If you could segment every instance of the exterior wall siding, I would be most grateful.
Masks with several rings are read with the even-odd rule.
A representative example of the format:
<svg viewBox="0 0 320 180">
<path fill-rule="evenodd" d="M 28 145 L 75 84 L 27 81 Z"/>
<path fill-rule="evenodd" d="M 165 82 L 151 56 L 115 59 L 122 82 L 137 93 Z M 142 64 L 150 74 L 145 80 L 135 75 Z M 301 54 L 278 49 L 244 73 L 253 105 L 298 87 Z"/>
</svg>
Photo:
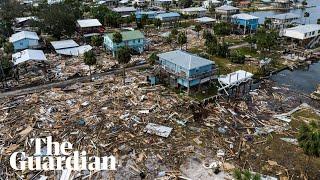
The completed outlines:
<svg viewBox="0 0 320 180">
<path fill-rule="evenodd" d="M 23 39 L 15 42 L 13 42 L 14 50 L 21 50 L 35 47 L 39 45 L 38 40 L 30 39 Z"/>
<path fill-rule="evenodd" d="M 160 57 L 159 61 L 162 66 L 164 66 L 172 72 L 175 73 L 184 73 L 186 77 L 185 78 L 181 77 L 180 76 L 177 80 L 177 83 L 185 87 L 189 87 L 194 86 L 200 84 L 200 82 L 202 78 L 196 78 L 189 80 L 189 78 L 195 77 L 197 76 L 204 75 L 205 78 L 206 74 L 207 74 L 207 77 L 211 75 L 208 75 L 208 74 L 212 73 L 213 69 L 214 69 L 214 65 L 208 65 L 193 69 L 188 70 L 171 62 L 161 58 Z"/>
</svg>

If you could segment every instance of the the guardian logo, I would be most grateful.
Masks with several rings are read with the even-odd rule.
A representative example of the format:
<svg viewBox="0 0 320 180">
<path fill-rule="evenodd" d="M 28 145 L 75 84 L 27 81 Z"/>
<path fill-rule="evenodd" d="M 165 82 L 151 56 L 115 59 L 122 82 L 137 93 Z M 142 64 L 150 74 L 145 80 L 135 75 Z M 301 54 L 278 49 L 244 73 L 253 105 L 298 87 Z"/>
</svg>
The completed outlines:
<svg viewBox="0 0 320 180">
<path fill-rule="evenodd" d="M 50 136 L 45 138 L 41 138 L 31 139 L 30 144 L 35 143 L 35 153 L 33 156 L 29 156 L 24 152 L 14 152 L 10 157 L 10 164 L 13 169 L 18 170 L 42 170 L 46 171 L 57 170 L 61 170 L 65 169 L 78 171 L 85 170 L 92 170 L 96 171 L 105 170 L 116 170 L 116 158 L 113 156 L 95 157 L 97 156 L 87 157 L 86 151 L 72 151 L 73 145 L 69 142 L 62 142 L 61 144 L 57 142 L 52 142 L 52 137 Z M 47 145 L 43 147 L 42 145 Z"/>
</svg>

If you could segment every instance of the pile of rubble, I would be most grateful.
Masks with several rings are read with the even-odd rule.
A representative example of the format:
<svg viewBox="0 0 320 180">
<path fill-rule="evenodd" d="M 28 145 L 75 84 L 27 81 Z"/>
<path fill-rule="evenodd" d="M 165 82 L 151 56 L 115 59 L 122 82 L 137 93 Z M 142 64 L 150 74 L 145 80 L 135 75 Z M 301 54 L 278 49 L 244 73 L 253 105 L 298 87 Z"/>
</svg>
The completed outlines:
<svg viewBox="0 0 320 180">
<path fill-rule="evenodd" d="M 187 96 L 181 96 L 160 85 L 150 87 L 146 85 L 144 71 L 129 71 L 127 75 L 124 86 L 122 77 L 112 75 L 106 76 L 89 83 L 80 83 L 65 87 L 52 89 L 33 94 L 6 98 L 1 100 L 0 107 L 0 131 L 1 137 L 0 142 L 1 162 L 0 173 L 7 179 L 36 179 L 40 177 L 50 179 L 68 176 L 69 177 L 80 178 L 93 177 L 97 179 L 102 178 L 129 179 L 164 179 L 177 178 L 186 179 L 190 178 L 197 179 L 230 178 L 233 169 L 245 166 L 241 159 L 249 153 L 251 148 L 260 143 L 264 143 L 266 135 L 272 132 L 279 133 L 291 130 L 287 122 L 272 118 L 273 115 L 287 111 L 290 107 L 283 106 L 280 112 L 278 104 L 292 102 L 290 98 L 285 98 L 285 93 L 272 93 L 262 90 L 252 91 L 246 100 L 230 102 L 223 100 L 205 106 L 195 102 Z M 71 142 L 74 146 L 73 150 L 86 151 L 89 156 L 100 156 L 115 155 L 117 160 L 117 171 L 104 171 L 94 172 L 84 171 L 71 173 L 46 171 L 14 171 L 10 168 L 9 161 L 10 155 L 14 152 L 25 152 L 30 155 L 34 155 L 34 149 L 30 143 L 30 138 L 48 137 L 52 136 L 55 142 Z M 259 171 L 256 167 L 253 171 Z"/>
</svg>

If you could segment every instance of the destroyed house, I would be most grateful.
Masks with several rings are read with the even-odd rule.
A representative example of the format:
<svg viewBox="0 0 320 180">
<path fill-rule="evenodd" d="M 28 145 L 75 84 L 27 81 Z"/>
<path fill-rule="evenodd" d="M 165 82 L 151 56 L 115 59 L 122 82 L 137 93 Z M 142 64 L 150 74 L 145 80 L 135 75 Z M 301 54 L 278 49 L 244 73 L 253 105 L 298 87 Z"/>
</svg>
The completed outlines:
<svg viewBox="0 0 320 180">
<path fill-rule="evenodd" d="M 158 54 L 159 59 L 159 63 L 161 67 L 161 69 L 170 74 L 170 76 L 174 78 L 175 82 L 180 86 L 188 88 L 207 82 L 211 81 L 214 77 L 215 67 L 215 63 L 212 61 L 201 57 L 196 55 L 191 54 L 187 52 L 179 50 L 167 52 L 166 53 Z"/>
<path fill-rule="evenodd" d="M 122 38 L 122 42 L 120 43 L 114 43 L 113 41 L 113 37 L 114 33 L 110 33 L 105 35 L 104 38 L 104 47 L 108 50 L 112 52 L 113 56 L 115 56 L 115 52 L 121 47 L 127 46 L 132 49 L 133 49 L 138 52 L 141 53 L 143 52 L 145 44 L 145 38 L 143 34 L 138 30 L 134 30 L 136 31 L 125 31 L 121 32 Z"/>
<path fill-rule="evenodd" d="M 98 19 L 83 19 L 81 20 L 77 20 L 77 25 L 76 23 L 78 33 L 84 36 L 85 37 L 90 37 L 95 35 L 99 35 L 104 32 L 104 29 L 102 25 L 99 21 Z"/>
<path fill-rule="evenodd" d="M 271 16 L 266 17 L 266 19 L 270 19 L 271 21 L 271 27 L 275 29 L 282 29 L 289 25 L 293 24 L 293 23 L 299 19 L 300 19 L 300 15 L 295 14 L 291 13 L 286 13 L 282 14 L 279 14 Z"/>
</svg>

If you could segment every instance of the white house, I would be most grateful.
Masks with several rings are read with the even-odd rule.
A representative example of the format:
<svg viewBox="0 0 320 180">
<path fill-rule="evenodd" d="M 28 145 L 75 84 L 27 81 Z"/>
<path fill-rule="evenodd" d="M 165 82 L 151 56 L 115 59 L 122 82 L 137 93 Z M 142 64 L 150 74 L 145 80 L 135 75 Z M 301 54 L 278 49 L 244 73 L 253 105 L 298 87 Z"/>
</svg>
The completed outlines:
<svg viewBox="0 0 320 180">
<path fill-rule="evenodd" d="M 130 15 L 131 13 L 135 13 L 136 11 L 137 10 L 133 7 L 116 7 L 118 8 L 114 8 L 111 10 L 117 13 L 118 13 L 123 16 Z"/>
<path fill-rule="evenodd" d="M 218 0 L 207 0 L 202 2 L 202 6 L 207 9 L 211 8 L 209 7 L 211 6 L 218 7 L 222 5 L 222 2 Z"/>
<path fill-rule="evenodd" d="M 16 33 L 12 35 L 9 39 L 9 42 L 13 43 L 14 49 L 16 51 L 31 48 L 35 48 L 39 47 L 39 39 L 38 35 L 34 32 L 28 31 L 22 31 L 17 33 Z"/>
<path fill-rule="evenodd" d="M 184 15 L 191 15 L 199 17 L 201 17 L 205 16 L 205 14 L 207 10 L 208 9 L 206 9 L 202 7 L 191 7 L 189 8 L 181 9 L 180 12 Z"/>
<path fill-rule="evenodd" d="M 320 25 L 316 24 L 309 24 L 305 25 L 301 25 L 294 27 L 285 29 L 283 33 L 283 36 L 291 38 L 298 41 L 299 43 L 307 48 L 312 48 L 317 44 L 319 43 L 320 37 Z"/>
</svg>

